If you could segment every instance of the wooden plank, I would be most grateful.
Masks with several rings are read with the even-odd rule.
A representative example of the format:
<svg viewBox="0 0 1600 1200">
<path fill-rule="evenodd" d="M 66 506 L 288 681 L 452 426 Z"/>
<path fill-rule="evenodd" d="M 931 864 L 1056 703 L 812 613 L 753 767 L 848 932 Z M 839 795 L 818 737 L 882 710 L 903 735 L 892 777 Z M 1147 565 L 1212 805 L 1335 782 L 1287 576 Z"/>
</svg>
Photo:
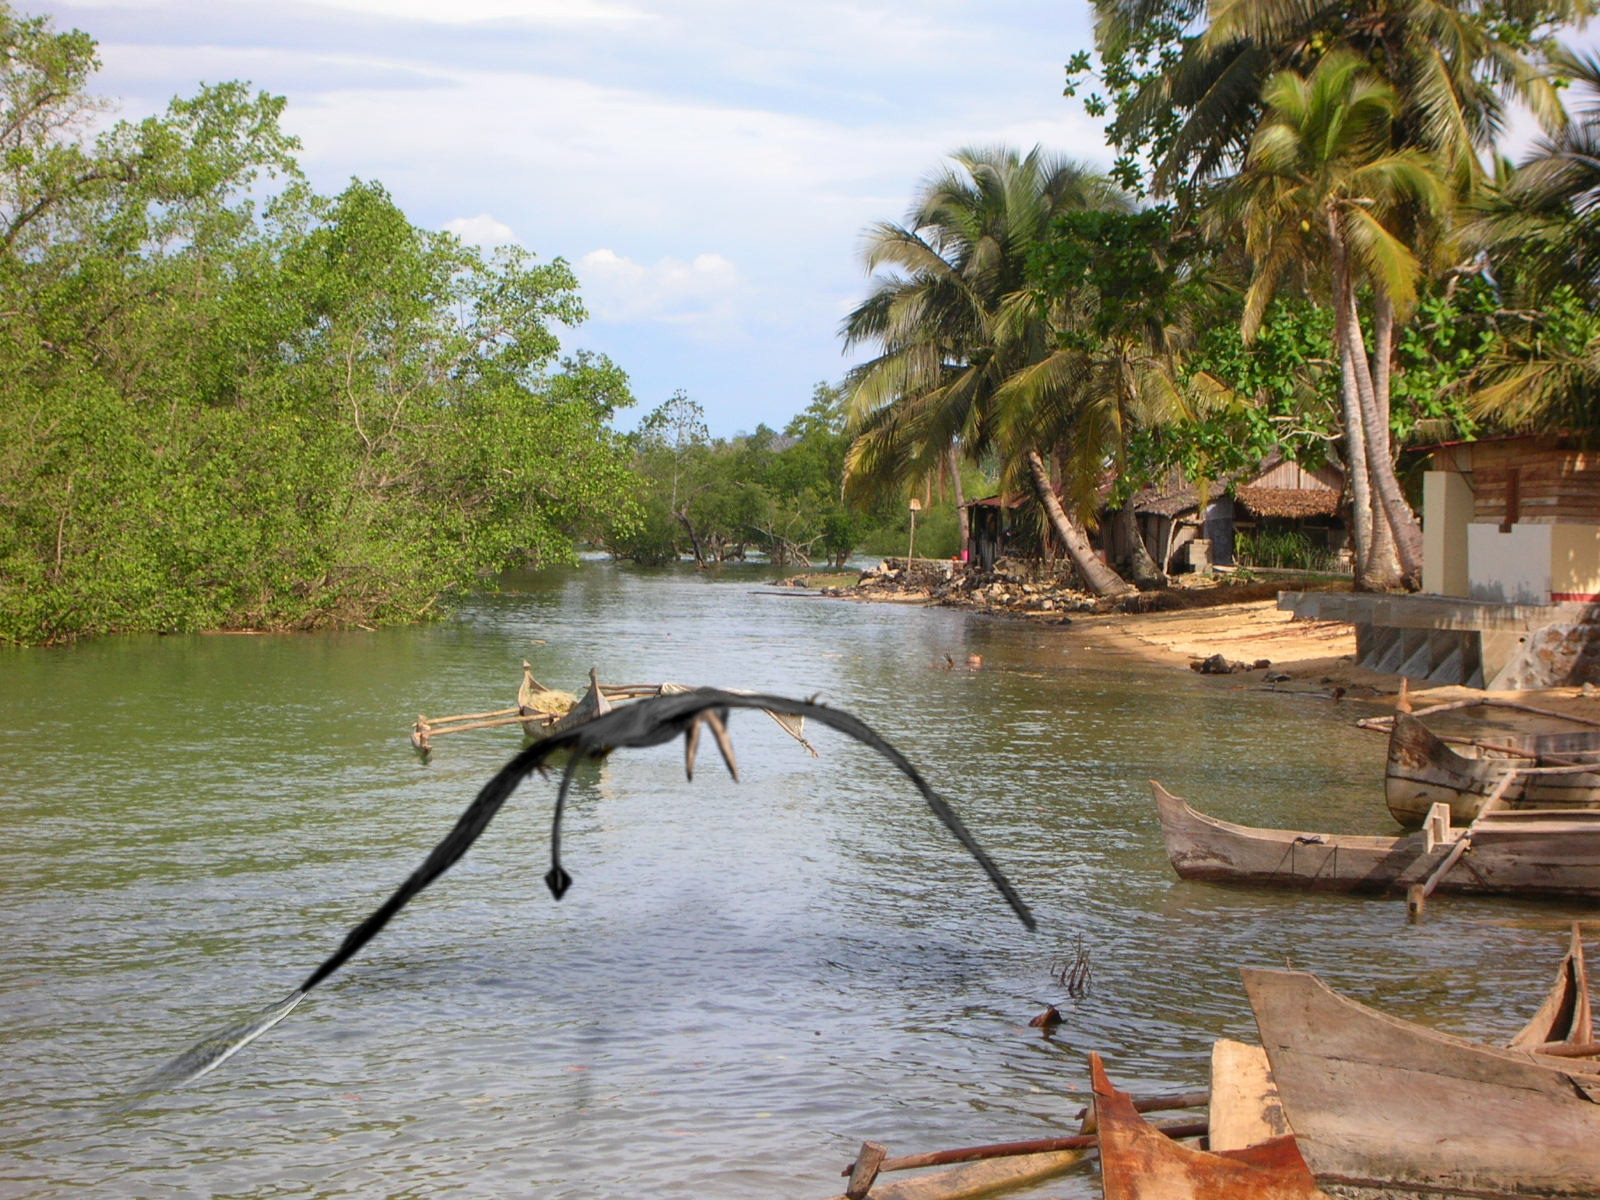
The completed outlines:
<svg viewBox="0 0 1600 1200">
<path fill-rule="evenodd" d="M 864 1200 L 876 1178 L 883 1161 L 887 1156 L 887 1148 L 880 1143 L 865 1141 L 859 1150 L 844 1193 L 847 1200 Z"/>
<path fill-rule="evenodd" d="M 867 1200 L 974 1200 L 1003 1188 L 1017 1187 L 1045 1180 L 1069 1170 L 1084 1159 L 1085 1150 L 1067 1150 L 1050 1153 L 986 1160 L 948 1168 L 925 1175 L 878 1182 L 867 1194 Z M 832 1200 L 848 1200 L 843 1195 Z"/>
<path fill-rule="evenodd" d="M 1260 1047 L 1224 1038 L 1214 1042 L 1211 1063 L 1211 1102 L 1209 1112 L 1208 1148 L 1214 1152 L 1241 1149 L 1290 1134 L 1291 1130 L 1272 1080 L 1266 1052 Z"/>
</svg>

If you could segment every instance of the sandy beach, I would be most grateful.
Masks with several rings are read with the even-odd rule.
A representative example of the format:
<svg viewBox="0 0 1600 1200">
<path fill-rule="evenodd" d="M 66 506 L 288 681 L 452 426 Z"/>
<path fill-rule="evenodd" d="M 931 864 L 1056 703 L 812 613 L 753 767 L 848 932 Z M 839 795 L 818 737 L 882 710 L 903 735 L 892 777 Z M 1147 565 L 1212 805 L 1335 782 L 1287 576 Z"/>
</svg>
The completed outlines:
<svg viewBox="0 0 1600 1200">
<path fill-rule="evenodd" d="M 1278 608 L 1276 599 L 1234 602 L 1167 612 L 1073 615 L 1073 628 L 1160 663 L 1187 670 L 1200 661 L 1219 654 L 1229 662 L 1251 664 L 1266 660 L 1270 667 L 1207 677 L 1221 686 L 1235 686 L 1244 677 L 1287 691 L 1335 694 L 1378 704 L 1393 705 L 1405 683 L 1413 708 L 1488 696 L 1600 721 L 1600 689 L 1571 687 L 1515 692 L 1492 692 L 1456 686 L 1432 687 L 1404 681 L 1401 676 L 1363 669 L 1355 663 L 1355 627 L 1344 623 L 1301 620 Z"/>
<path fill-rule="evenodd" d="M 864 573 L 858 583 L 824 591 L 857 601 L 920 604 L 955 604 L 1010 619 L 1071 628 L 1071 636 L 1115 647 L 1157 664 L 1194 672 L 1217 687 L 1234 688 L 1244 685 L 1393 707 L 1404 689 L 1414 709 L 1484 697 L 1600 721 L 1600 686 L 1493 692 L 1457 686 L 1433 686 L 1357 666 L 1355 628 L 1347 623 L 1299 619 L 1277 606 L 1278 587 L 1269 582 L 1179 587 L 1170 592 L 1149 594 L 1156 607 L 1149 611 L 1083 611 L 1096 607 L 1086 598 L 1069 609 L 1063 592 L 1011 583 L 1009 593 L 997 600 L 986 596 L 984 587 L 931 588 L 912 586 L 881 569 Z M 1219 656 L 1229 669 L 1214 673 L 1200 670 L 1205 661 Z M 1299 590 L 1298 581 L 1283 585 L 1286 590 Z M 1059 598 L 1042 604 L 1045 595 Z"/>
</svg>

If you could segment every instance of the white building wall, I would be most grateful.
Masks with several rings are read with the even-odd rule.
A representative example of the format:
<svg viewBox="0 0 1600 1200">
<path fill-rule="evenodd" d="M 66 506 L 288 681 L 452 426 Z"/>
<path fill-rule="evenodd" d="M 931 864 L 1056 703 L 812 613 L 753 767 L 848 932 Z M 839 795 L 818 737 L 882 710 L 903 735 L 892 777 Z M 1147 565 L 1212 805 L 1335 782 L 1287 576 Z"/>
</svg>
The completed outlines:
<svg viewBox="0 0 1600 1200">
<path fill-rule="evenodd" d="M 1498 525 L 1474 523 L 1467 528 L 1467 542 L 1471 599 L 1482 602 L 1544 605 L 1550 603 L 1551 581 L 1551 525 L 1518 524 L 1503 534 Z"/>
</svg>

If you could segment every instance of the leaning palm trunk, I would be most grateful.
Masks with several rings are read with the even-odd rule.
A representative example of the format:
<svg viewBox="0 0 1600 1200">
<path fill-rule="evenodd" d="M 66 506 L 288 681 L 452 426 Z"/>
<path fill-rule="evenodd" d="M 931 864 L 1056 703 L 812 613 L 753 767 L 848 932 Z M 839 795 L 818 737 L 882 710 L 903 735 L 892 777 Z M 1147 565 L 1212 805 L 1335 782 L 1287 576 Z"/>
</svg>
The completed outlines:
<svg viewBox="0 0 1600 1200">
<path fill-rule="evenodd" d="M 1028 450 L 1025 456 L 1036 498 L 1044 510 L 1054 531 L 1063 544 L 1072 563 L 1090 590 L 1099 597 L 1113 597 L 1131 594 L 1137 591 L 1099 558 L 1081 527 L 1071 519 L 1057 498 L 1045 462 L 1036 450 Z"/>
</svg>

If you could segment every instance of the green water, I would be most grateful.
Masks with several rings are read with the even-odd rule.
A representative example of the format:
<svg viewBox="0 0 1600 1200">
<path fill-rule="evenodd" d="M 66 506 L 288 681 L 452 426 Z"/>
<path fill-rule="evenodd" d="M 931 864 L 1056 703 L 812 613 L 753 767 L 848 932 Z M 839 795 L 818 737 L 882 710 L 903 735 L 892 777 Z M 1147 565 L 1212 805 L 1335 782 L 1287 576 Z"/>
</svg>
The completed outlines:
<svg viewBox="0 0 1600 1200">
<path fill-rule="evenodd" d="M 1252 1032 L 1236 968 L 1293 962 L 1388 1010 L 1481 1037 L 1509 1034 L 1546 986 L 1574 914 L 1562 906 L 1442 899 L 1412 928 L 1398 902 L 1232 890 L 1176 881 L 1163 857 L 1146 780 L 1157 778 L 1208 811 L 1247 823 L 1382 832 L 1381 738 L 1352 728 L 1362 710 L 1144 666 L 1076 634 L 949 611 L 761 595 L 768 572 L 637 572 L 593 562 L 578 570 L 524 576 L 435 627 L 313 636 L 121 638 L 61 650 L 0 653 L 0 1012 L 0 1196 L 253 1196 L 828 1197 L 862 1138 L 905 1152 L 1071 1132 L 1087 1086 L 1084 1052 L 1099 1049 L 1118 1083 L 1133 1091 L 1203 1087 L 1210 1040 Z M 419 862 L 521 737 L 500 729 L 443 738 L 425 766 L 405 741 L 412 719 L 511 703 L 524 656 L 546 684 L 577 691 L 593 665 L 607 682 L 669 680 L 821 697 L 864 718 L 904 751 L 958 808 L 1040 917 L 1028 934 L 911 790 L 868 750 L 817 729 L 815 760 L 758 714 L 735 714 L 741 784 L 707 759 L 686 784 L 678 746 L 626 753 L 579 778 L 563 845 L 574 888 L 558 906 L 543 888 L 552 783 L 529 782 L 469 856 L 283 1024 L 199 1083 L 130 1113 L 107 1110 L 139 1076 L 204 1032 L 284 995 Z M 1092 992 L 1069 1003 L 1052 970 L 1082 942 L 1093 966 Z M 1087 1172 L 1020 1195 L 1098 1196 Z M 1067 1018 L 1051 1039 L 1026 1024 L 1048 1002 Z"/>
</svg>

